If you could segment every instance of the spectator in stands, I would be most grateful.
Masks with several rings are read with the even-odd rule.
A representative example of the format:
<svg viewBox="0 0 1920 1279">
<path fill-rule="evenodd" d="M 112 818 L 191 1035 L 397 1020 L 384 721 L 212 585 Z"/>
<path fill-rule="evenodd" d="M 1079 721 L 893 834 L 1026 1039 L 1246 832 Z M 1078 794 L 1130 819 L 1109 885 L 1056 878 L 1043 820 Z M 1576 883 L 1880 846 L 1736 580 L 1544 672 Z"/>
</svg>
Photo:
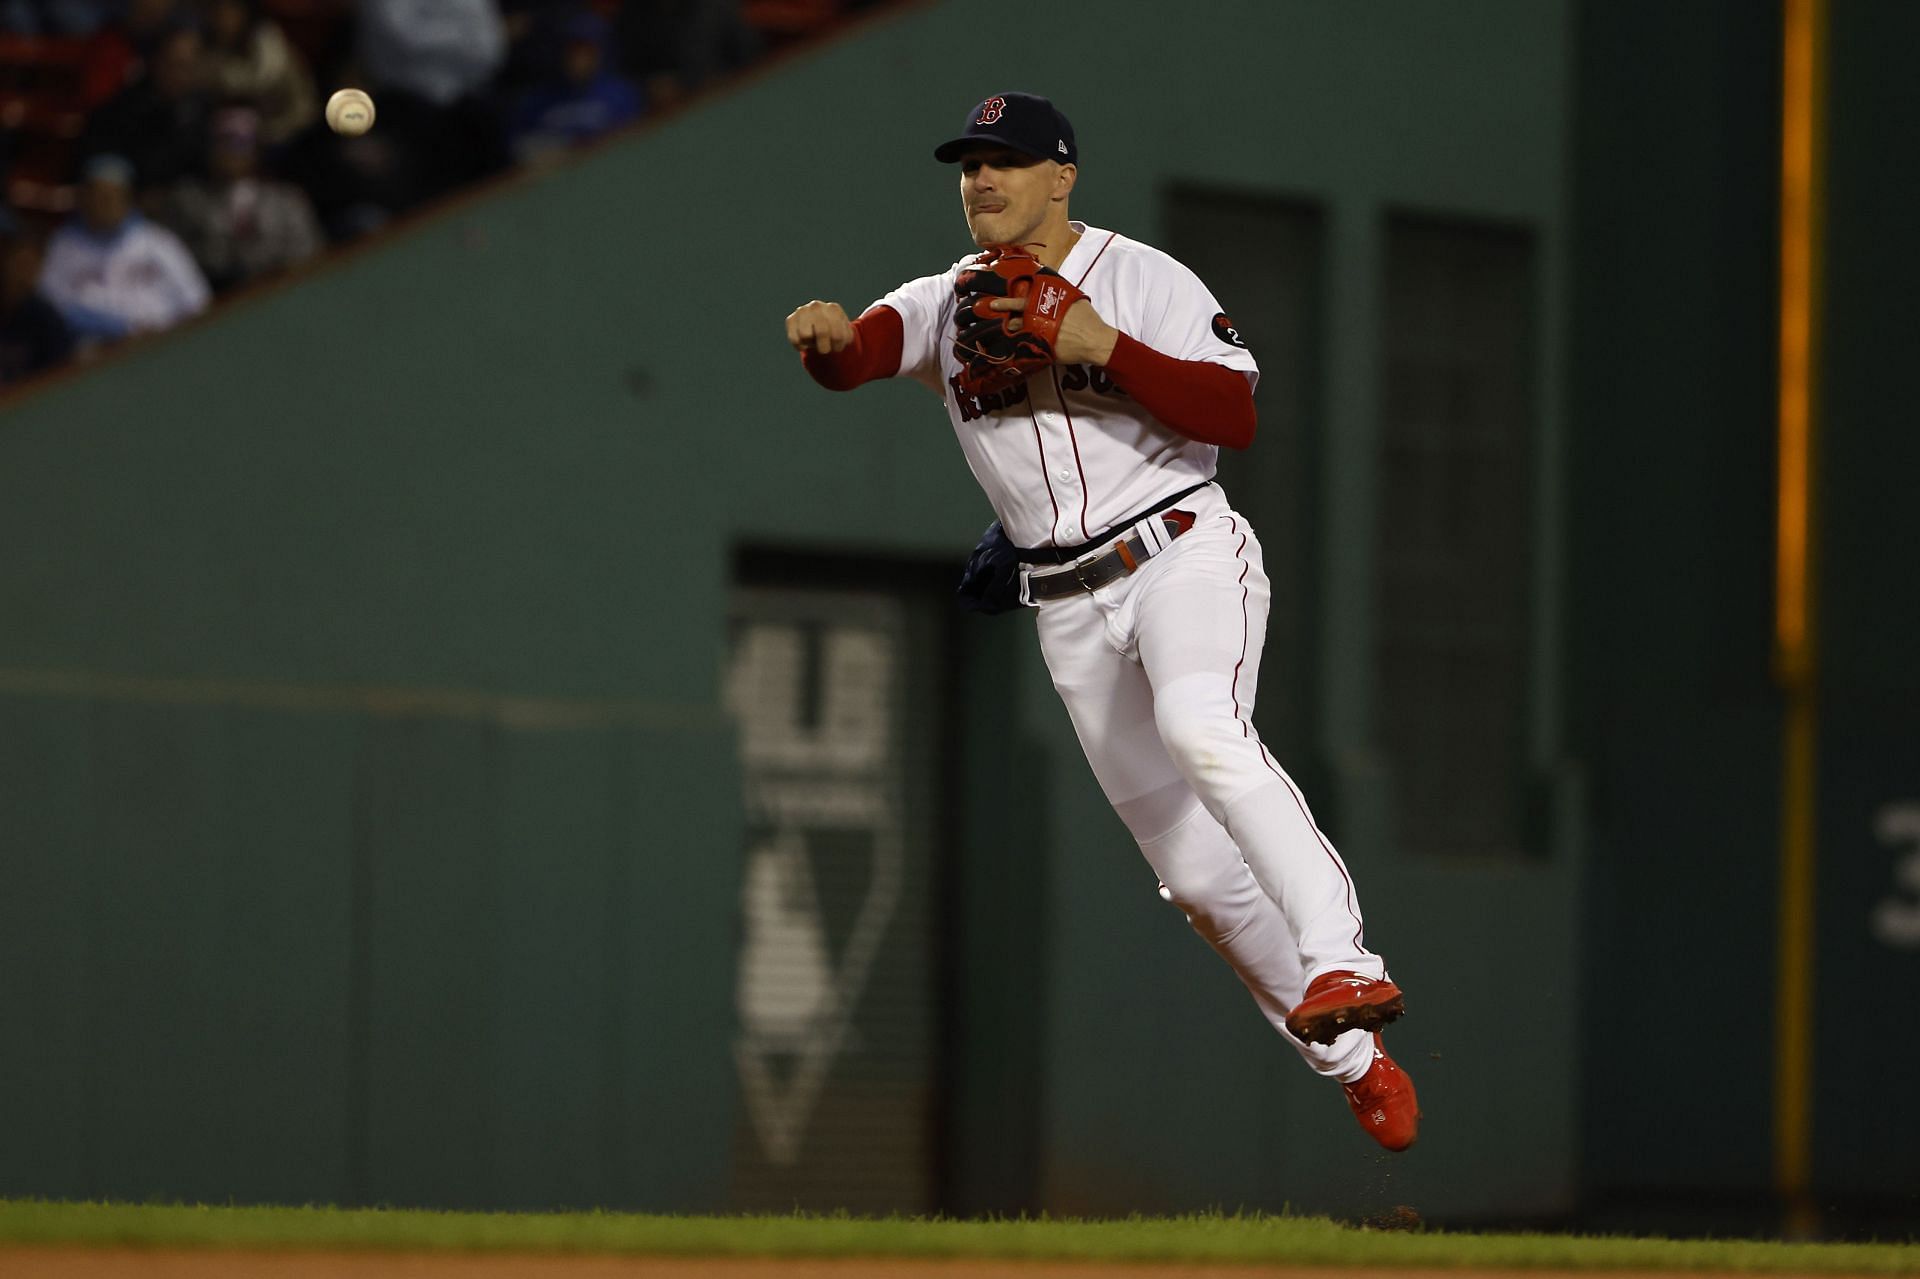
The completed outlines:
<svg viewBox="0 0 1920 1279">
<path fill-rule="evenodd" d="M 312 201 L 329 239 L 341 243 L 381 229 L 395 216 L 427 197 L 418 172 L 387 125 L 386 103 L 381 102 L 379 124 L 366 134 L 354 137 L 336 136 L 323 126 L 302 132 L 284 158 L 282 169 Z"/>
<path fill-rule="evenodd" d="M 65 362 L 73 354 L 74 337 L 57 309 L 39 292 L 40 248 L 34 237 L 23 229 L 11 212 L 0 206 L 0 384 L 9 384 Z"/>
<path fill-rule="evenodd" d="M 507 50 L 504 65 L 493 81 L 495 91 L 517 96 L 521 92 L 547 80 L 558 58 L 562 35 L 561 26 L 572 9 L 549 0 L 498 0 L 507 40 Z"/>
<path fill-rule="evenodd" d="M 570 14 L 563 25 L 557 72 L 524 93 L 513 116 L 510 138 L 515 157 L 526 162 L 591 140 L 636 120 L 644 109 L 636 86 L 606 65 L 610 28 L 604 19 L 588 9 Z"/>
<path fill-rule="evenodd" d="M 116 7 L 105 0 L 5 0 L 0 5 L 0 30 L 22 35 L 39 36 L 90 36 L 106 25 Z"/>
<path fill-rule="evenodd" d="M 168 190 L 156 215 L 182 238 L 216 293 L 283 271 L 318 255 L 325 243 L 311 202 L 299 188 L 261 175 L 261 115 L 251 106 L 235 105 L 217 111 L 211 124 L 206 178 L 187 178 Z"/>
<path fill-rule="evenodd" d="M 617 15 L 616 40 L 623 70 L 645 85 L 650 103 L 655 108 L 667 107 L 715 77 L 739 69 L 760 56 L 764 46 L 758 32 L 744 20 L 739 0 L 650 0 L 646 3 L 624 3 Z"/>
<path fill-rule="evenodd" d="M 85 44 L 85 105 L 91 109 L 125 88 L 131 73 L 152 51 L 166 31 L 176 22 L 179 0 L 0 0 L 0 32 Z M 46 86 L 15 82 L 10 88 L 35 96 Z"/>
<path fill-rule="evenodd" d="M 165 329 L 205 309 L 211 296 L 205 278 L 175 234 L 143 217 L 133 209 L 133 166 L 123 156 L 101 155 L 89 160 L 83 171 L 78 215 L 52 235 L 40 277 L 40 287 L 84 345 L 112 341 L 137 333 Z"/>
<path fill-rule="evenodd" d="M 202 88 L 200 64 L 203 41 L 191 26 L 175 25 L 161 39 L 136 80 L 97 111 L 89 121 L 81 152 L 87 155 L 112 154 L 131 160 L 143 184 L 163 188 L 194 172 L 204 156 L 206 123 L 212 104 Z"/>
<path fill-rule="evenodd" d="M 503 64 L 506 54 L 506 30 L 495 0 L 362 0 L 359 12 L 359 54 L 366 73 L 378 87 L 411 95 L 443 109 L 482 93 Z"/>
<path fill-rule="evenodd" d="M 509 161 L 501 113 L 490 95 L 491 80 L 503 63 L 506 50 L 505 26 L 493 0 L 361 0 L 357 41 L 360 59 L 379 107 L 379 132 L 393 149 L 394 161 L 388 172 L 390 208 L 398 212 L 505 169 Z"/>
<path fill-rule="evenodd" d="M 208 29 L 202 72 L 204 82 L 218 97 L 249 99 L 262 115 L 261 137 L 270 146 L 279 146 L 319 116 L 314 81 L 303 59 L 276 22 L 261 12 L 259 0 L 212 0 L 207 9 Z"/>
<path fill-rule="evenodd" d="M 136 57 L 143 62 L 151 58 L 172 31 L 187 20 L 182 0 L 117 0 L 109 7 L 120 12 L 119 22 L 110 25 L 127 43 Z"/>
</svg>

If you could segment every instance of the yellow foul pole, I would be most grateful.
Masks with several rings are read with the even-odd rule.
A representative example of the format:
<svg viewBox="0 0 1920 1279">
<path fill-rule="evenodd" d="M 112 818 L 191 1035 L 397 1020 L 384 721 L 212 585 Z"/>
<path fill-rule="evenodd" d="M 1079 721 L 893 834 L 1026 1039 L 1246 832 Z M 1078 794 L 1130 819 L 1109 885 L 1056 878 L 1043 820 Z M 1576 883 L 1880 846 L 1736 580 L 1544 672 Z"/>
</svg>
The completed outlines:
<svg viewBox="0 0 1920 1279">
<path fill-rule="evenodd" d="M 1811 1199 L 1812 1080 L 1817 683 L 1815 653 L 1814 498 L 1825 56 L 1826 0 L 1783 0 L 1784 34 L 1780 230 L 1777 547 L 1774 667 L 1785 696 L 1782 761 L 1782 822 L 1774 1095 L 1775 1181 L 1793 1233 L 1810 1234 L 1816 1224 Z"/>
</svg>

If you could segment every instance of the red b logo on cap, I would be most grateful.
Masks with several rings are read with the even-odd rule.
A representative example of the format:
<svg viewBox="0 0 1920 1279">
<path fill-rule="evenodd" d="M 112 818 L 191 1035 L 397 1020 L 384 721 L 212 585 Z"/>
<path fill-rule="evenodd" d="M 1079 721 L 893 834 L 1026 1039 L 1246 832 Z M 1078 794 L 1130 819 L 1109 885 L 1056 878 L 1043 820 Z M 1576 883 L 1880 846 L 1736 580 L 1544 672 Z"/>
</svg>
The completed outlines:
<svg viewBox="0 0 1920 1279">
<path fill-rule="evenodd" d="M 996 96 L 985 101 L 982 105 L 980 117 L 974 122 L 978 124 L 992 124 L 997 122 L 1002 118 L 1006 105 L 1005 98 Z"/>
</svg>

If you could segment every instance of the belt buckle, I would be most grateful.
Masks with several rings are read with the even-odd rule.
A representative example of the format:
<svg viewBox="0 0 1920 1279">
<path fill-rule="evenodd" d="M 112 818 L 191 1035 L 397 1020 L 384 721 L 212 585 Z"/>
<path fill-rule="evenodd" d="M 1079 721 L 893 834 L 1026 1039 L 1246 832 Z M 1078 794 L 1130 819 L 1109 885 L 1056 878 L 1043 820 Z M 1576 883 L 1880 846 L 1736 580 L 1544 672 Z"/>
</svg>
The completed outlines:
<svg viewBox="0 0 1920 1279">
<path fill-rule="evenodd" d="M 1100 557 L 1096 556 L 1080 561 L 1076 561 L 1072 567 L 1072 571 L 1076 581 L 1082 590 L 1090 594 L 1094 593 L 1099 589 L 1098 585 L 1089 583 L 1083 573 L 1083 569 L 1097 562 Z"/>
</svg>

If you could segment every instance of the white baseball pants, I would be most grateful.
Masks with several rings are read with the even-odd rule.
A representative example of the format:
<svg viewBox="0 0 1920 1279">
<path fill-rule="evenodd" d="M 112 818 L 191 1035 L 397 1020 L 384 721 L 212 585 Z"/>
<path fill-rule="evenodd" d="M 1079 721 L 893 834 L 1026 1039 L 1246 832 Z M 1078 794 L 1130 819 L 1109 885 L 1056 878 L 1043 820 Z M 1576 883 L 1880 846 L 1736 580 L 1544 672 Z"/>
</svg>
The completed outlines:
<svg viewBox="0 0 1920 1279">
<path fill-rule="evenodd" d="M 1371 1036 L 1356 1029 L 1326 1046 L 1306 1044 L 1286 1032 L 1284 1018 L 1314 976 L 1336 968 L 1383 978 L 1384 963 L 1365 948 L 1359 904 L 1346 866 L 1316 825 L 1299 790 L 1262 744 L 1251 720 L 1270 597 L 1259 544 L 1245 518 L 1232 509 L 1217 486 L 1208 486 L 1177 504 L 1197 515 L 1193 528 L 1130 575 L 1100 590 L 1041 604 L 1037 623 L 1042 652 L 1095 776 L 1164 886 L 1163 893 L 1239 975 L 1267 1019 L 1319 1073 L 1349 1083 L 1371 1066 Z"/>
</svg>

